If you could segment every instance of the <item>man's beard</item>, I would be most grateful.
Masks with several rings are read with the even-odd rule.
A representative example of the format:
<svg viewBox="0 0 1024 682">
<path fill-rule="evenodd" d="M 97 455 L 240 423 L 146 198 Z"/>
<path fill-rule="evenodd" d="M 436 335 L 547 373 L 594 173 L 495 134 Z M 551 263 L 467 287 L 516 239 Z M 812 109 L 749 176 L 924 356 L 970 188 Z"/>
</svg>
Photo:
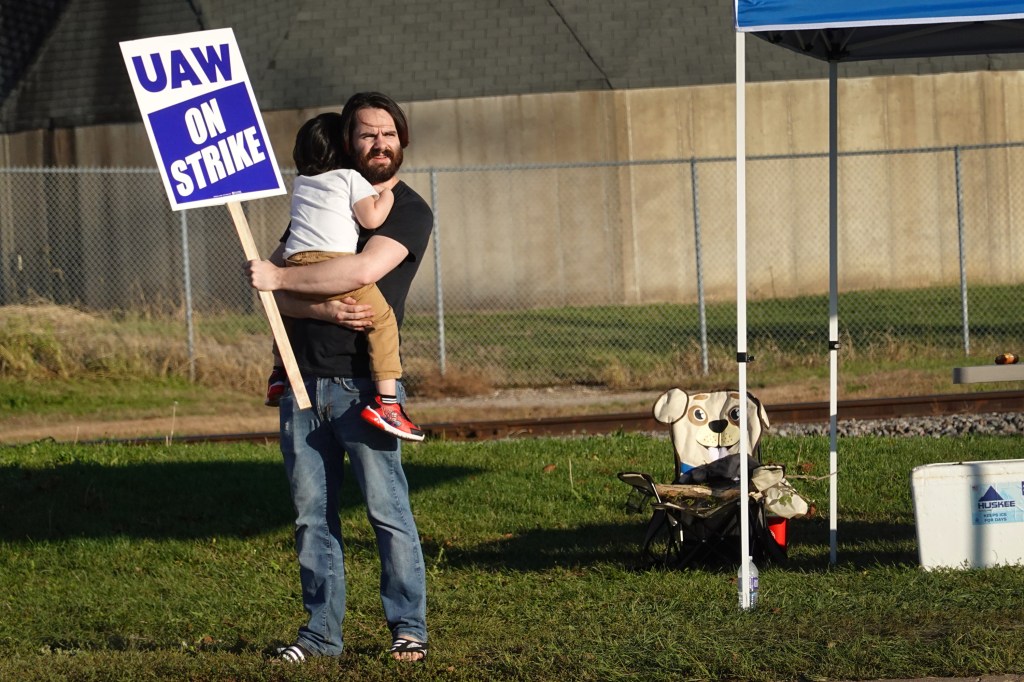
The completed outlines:
<svg viewBox="0 0 1024 682">
<path fill-rule="evenodd" d="M 372 184 L 378 184 L 390 180 L 398 171 L 403 161 L 404 156 L 403 149 L 393 150 L 387 148 L 382 150 L 384 155 L 392 161 L 388 165 L 371 165 L 371 159 L 379 153 L 374 149 L 356 160 L 356 169 Z"/>
</svg>

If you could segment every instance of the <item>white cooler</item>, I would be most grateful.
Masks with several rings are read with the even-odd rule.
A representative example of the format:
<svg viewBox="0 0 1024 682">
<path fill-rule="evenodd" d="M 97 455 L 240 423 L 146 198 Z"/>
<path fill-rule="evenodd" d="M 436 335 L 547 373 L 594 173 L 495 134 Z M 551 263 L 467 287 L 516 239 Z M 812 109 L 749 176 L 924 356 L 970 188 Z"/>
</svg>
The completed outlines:
<svg viewBox="0 0 1024 682">
<path fill-rule="evenodd" d="M 911 477 L 920 561 L 923 568 L 968 568 L 1012 564 L 1024 564 L 1024 459 L 928 464 L 914 468 Z"/>
</svg>

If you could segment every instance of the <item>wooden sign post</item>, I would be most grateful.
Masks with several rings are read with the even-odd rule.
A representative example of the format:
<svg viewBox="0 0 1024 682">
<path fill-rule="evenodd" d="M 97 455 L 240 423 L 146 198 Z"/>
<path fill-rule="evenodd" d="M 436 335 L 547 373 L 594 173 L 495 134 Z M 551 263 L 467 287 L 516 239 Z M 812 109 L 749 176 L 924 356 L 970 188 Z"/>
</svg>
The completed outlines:
<svg viewBox="0 0 1024 682">
<path fill-rule="evenodd" d="M 294 356 L 273 292 L 259 291 L 259 295 L 272 330 L 278 351 L 282 360 L 295 397 L 296 403 L 301 410 L 311 408 L 311 403 Z M 240 202 L 231 201 L 226 204 L 242 245 L 246 260 L 258 260 L 260 257 Z"/>
<path fill-rule="evenodd" d="M 286 190 L 232 30 L 228 28 L 120 42 L 120 46 L 172 210 L 226 204 L 248 260 L 260 259 L 240 201 L 284 194 Z M 299 408 L 311 407 L 273 293 L 260 291 L 260 296 Z"/>
</svg>

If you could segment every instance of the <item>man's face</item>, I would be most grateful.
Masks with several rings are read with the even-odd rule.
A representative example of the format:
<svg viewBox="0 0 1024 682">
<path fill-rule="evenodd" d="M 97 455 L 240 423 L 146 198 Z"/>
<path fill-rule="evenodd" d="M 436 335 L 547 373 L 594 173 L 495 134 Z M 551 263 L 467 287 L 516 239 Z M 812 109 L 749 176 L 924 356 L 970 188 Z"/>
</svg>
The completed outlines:
<svg viewBox="0 0 1024 682">
<path fill-rule="evenodd" d="M 382 109 L 364 108 L 355 113 L 356 124 L 353 131 L 352 150 L 354 165 L 371 184 L 378 184 L 391 179 L 398 172 L 403 160 L 403 151 L 400 144 L 398 133 L 391 115 Z"/>
</svg>

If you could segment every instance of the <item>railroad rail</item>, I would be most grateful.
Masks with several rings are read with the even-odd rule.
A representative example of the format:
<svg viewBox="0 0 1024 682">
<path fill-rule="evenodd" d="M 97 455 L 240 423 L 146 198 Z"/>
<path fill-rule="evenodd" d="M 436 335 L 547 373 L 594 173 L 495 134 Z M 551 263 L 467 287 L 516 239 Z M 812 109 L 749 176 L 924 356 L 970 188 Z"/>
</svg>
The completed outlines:
<svg viewBox="0 0 1024 682">
<path fill-rule="evenodd" d="M 424 424 L 427 439 L 453 441 L 478 441 L 514 438 L 595 435 L 618 432 L 665 431 L 665 425 L 658 423 L 649 412 L 622 413 L 522 419 Z M 908 417 L 1024 412 L 1024 391 L 996 391 L 907 397 L 840 400 L 837 405 L 837 420 L 866 420 Z M 764 404 L 772 424 L 829 422 L 829 402 Z M 277 431 L 242 434 L 226 434 L 175 436 L 172 441 L 179 443 L 242 442 L 277 442 Z M 93 442 L 140 444 L 165 444 L 166 437 L 95 441 Z"/>
</svg>

